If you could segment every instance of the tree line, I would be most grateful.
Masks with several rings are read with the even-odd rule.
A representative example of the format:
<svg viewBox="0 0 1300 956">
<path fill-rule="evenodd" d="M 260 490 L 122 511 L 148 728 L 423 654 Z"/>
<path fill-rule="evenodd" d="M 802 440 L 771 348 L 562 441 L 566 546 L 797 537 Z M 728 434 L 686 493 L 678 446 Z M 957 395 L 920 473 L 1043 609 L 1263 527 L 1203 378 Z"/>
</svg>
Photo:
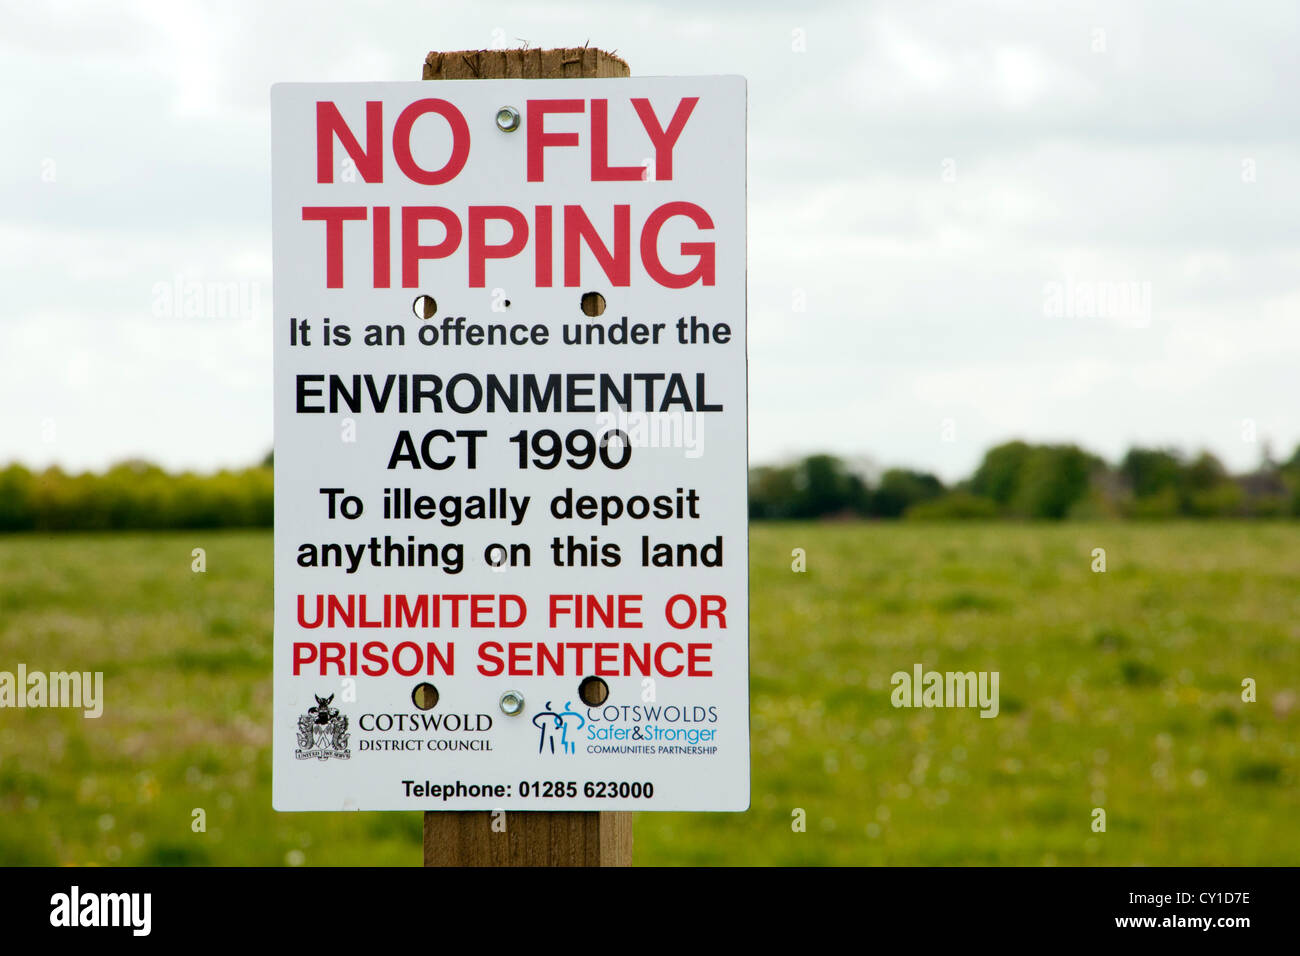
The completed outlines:
<svg viewBox="0 0 1300 956">
<path fill-rule="evenodd" d="M 199 529 L 226 527 L 271 527 L 273 516 L 273 474 L 269 459 L 257 466 L 208 474 L 172 473 L 150 463 L 134 460 L 121 463 L 101 473 L 70 474 L 56 467 L 34 472 L 16 463 L 0 470 L 0 531 Z"/>
<path fill-rule="evenodd" d="M 971 477 L 948 485 L 932 473 L 904 468 L 872 469 L 829 454 L 810 455 L 794 462 L 753 467 L 749 476 L 749 515 L 754 520 L 849 518 L 892 520 L 1005 519 L 1045 520 L 1300 517 L 1300 446 L 1287 461 L 1275 462 L 1267 452 L 1256 470 L 1234 475 L 1209 451 L 1187 457 L 1175 449 L 1133 448 L 1115 465 L 1073 444 L 1033 444 L 1014 440 L 989 450 Z M 139 459 L 120 463 L 103 472 L 73 474 L 56 467 L 35 471 L 16 463 L 0 469 L 0 531 L 131 530 L 271 526 L 273 519 L 273 458 L 269 453 L 260 464 L 208 474 L 170 472 Z"/>
<path fill-rule="evenodd" d="M 830 454 L 812 455 L 791 463 L 751 468 L 749 484 L 749 514 L 754 520 L 789 520 L 833 517 L 887 519 L 1023 519 L 1027 520 L 1300 517 L 1300 446 L 1286 462 L 1275 462 L 1267 451 L 1255 471 L 1233 475 L 1213 454 L 1203 451 L 1191 457 L 1171 448 L 1131 448 L 1116 465 L 1073 444 L 1035 444 L 1014 440 L 988 450 L 972 476 L 948 486 L 932 473 L 893 467 L 877 474 Z"/>
</svg>

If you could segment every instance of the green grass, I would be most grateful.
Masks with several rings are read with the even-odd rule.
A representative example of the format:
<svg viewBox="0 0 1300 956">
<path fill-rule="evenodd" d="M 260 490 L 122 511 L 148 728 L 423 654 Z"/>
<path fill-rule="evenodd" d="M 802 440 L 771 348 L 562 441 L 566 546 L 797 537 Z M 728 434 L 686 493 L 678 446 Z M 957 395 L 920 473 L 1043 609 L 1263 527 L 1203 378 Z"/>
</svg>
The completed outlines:
<svg viewBox="0 0 1300 956">
<path fill-rule="evenodd" d="M 752 809 L 744 814 L 639 814 L 635 825 L 636 861 L 643 864 L 1294 864 L 1300 861 L 1300 586 L 1300 526 L 1249 522 L 1157 525 L 762 525 L 752 529 Z M 104 670 L 109 704 L 99 721 L 61 710 L 0 710 L 0 864 L 418 864 L 421 820 L 415 813 L 277 814 L 270 808 L 271 557 L 269 532 L 0 537 L 0 668 Z M 918 663 L 937 670 L 998 670 L 1002 714 L 982 720 L 974 710 L 897 710 L 890 705 L 890 675 Z M 207 549 L 208 572 L 190 572 L 192 547 Z M 791 549 L 807 551 L 807 572 L 791 572 Z M 1107 833 L 1091 831 L 1093 807 L 1106 809 Z M 1107 549 L 1107 573 L 1089 570 L 1097 546 Z M 1241 681 L 1257 680 L 1258 702 L 1242 702 Z M 207 832 L 191 832 L 191 810 L 206 810 Z M 791 830 L 796 809 L 806 814 L 806 833 Z"/>
</svg>

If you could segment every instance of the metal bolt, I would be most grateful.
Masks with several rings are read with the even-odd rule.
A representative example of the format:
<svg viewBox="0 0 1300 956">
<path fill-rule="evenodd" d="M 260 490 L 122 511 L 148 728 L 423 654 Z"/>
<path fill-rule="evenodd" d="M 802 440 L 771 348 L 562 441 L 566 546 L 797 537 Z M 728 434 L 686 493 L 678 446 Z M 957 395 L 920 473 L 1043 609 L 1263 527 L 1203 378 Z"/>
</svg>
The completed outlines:
<svg viewBox="0 0 1300 956">
<path fill-rule="evenodd" d="M 511 690 L 504 693 L 500 698 L 499 705 L 502 712 L 508 716 L 515 716 L 522 712 L 524 705 L 524 697 L 520 692 Z"/>
<path fill-rule="evenodd" d="M 519 128 L 520 122 L 520 114 L 515 108 L 508 106 L 504 106 L 499 108 L 496 114 L 496 124 L 501 131 L 506 132 L 511 132 Z"/>
</svg>

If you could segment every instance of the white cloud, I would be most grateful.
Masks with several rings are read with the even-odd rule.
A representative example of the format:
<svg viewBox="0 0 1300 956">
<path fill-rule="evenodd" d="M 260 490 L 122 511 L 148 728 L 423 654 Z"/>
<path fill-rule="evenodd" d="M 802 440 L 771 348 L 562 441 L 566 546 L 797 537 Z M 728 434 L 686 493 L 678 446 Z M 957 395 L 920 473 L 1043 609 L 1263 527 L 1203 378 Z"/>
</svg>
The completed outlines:
<svg viewBox="0 0 1300 956">
<path fill-rule="evenodd" d="M 638 74 L 741 72 L 750 78 L 750 301 L 751 451 L 756 460 L 817 448 L 936 469 L 951 478 L 970 470 L 987 444 L 1014 436 L 1073 441 L 1114 456 L 1130 441 L 1210 446 L 1238 468 L 1252 464 L 1260 448 L 1240 441 L 1240 419 L 1250 416 L 1281 451 L 1297 442 L 1294 357 L 1300 349 L 1297 129 L 1292 98 L 1300 73 L 1292 48 L 1300 15 L 1289 3 L 1203 9 L 1149 1 L 1044 7 L 1036 3 L 733 5 L 703 2 L 444 5 L 159 2 L 4 4 L 0 88 L 9 141 L 0 158 L 0 275 L 7 298 L 0 320 L 0 402 L 16 412 L 0 436 L 0 457 L 87 467 L 139 453 L 173 466 L 211 467 L 255 459 L 270 445 L 269 84 L 280 80 L 415 79 L 426 49 L 585 43 L 618 48 Z M 1044 315 L 1045 282 L 1149 282 L 1153 306 L 1147 326 Z M 260 305 L 252 319 L 155 315 L 155 287 L 188 282 L 257 286 Z M 41 421 L 59 420 L 57 442 L 44 442 Z M 792 30 L 803 30 L 808 52 L 792 51 Z M 956 422 L 956 442 L 940 439 L 944 420 Z"/>
</svg>

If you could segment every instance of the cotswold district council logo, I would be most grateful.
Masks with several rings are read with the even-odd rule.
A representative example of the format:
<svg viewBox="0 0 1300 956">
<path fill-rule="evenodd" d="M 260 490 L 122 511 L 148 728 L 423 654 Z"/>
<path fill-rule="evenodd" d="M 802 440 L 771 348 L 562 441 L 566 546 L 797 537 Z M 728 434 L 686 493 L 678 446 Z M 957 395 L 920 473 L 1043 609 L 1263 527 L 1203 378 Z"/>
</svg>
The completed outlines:
<svg viewBox="0 0 1300 956">
<path fill-rule="evenodd" d="M 330 706 L 335 695 L 331 694 L 327 699 L 314 694 L 317 706 L 309 708 L 306 714 L 301 715 L 298 720 L 297 748 L 295 755 L 297 759 L 317 758 L 323 761 L 331 758 L 350 759 L 347 729 L 349 720 L 336 708 Z"/>
</svg>

